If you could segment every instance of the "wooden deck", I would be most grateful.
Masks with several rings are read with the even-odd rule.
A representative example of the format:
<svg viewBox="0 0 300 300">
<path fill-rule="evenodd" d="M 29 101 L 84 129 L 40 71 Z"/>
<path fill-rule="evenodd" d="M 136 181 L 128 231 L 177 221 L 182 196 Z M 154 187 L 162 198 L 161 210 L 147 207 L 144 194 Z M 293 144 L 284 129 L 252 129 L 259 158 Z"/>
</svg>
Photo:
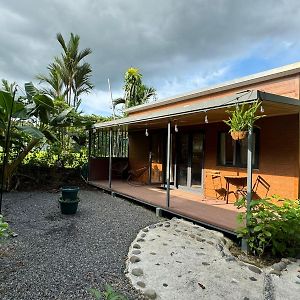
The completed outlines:
<svg viewBox="0 0 300 300">
<path fill-rule="evenodd" d="M 138 201 L 154 207 L 159 207 L 166 211 L 171 212 L 175 214 L 198 222 L 229 233 L 234 233 L 237 226 L 236 218 L 238 213 L 238 211 L 233 204 L 225 204 L 225 201 L 211 198 L 205 198 L 200 195 L 178 189 L 172 189 L 170 193 L 170 207 L 166 208 L 166 191 L 158 187 L 145 185 L 141 186 L 136 186 L 130 185 L 127 181 L 115 180 L 112 183 L 112 187 L 111 191 L 118 195 Z M 105 190 L 110 191 L 108 185 L 108 181 L 102 180 L 104 181 L 90 181 L 89 184 Z"/>
</svg>

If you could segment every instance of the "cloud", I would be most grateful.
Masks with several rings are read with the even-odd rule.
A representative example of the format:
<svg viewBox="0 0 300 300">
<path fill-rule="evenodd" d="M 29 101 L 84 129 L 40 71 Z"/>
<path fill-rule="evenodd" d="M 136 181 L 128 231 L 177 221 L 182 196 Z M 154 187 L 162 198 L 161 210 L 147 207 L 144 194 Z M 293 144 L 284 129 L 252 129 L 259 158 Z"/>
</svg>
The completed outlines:
<svg viewBox="0 0 300 300">
<path fill-rule="evenodd" d="M 0 77 L 18 81 L 28 81 L 33 79 L 37 73 L 45 73 L 47 64 L 61 51 L 55 37 L 57 32 L 61 32 L 66 39 L 71 31 L 81 36 L 81 48 L 90 47 L 94 53 L 87 59 L 93 67 L 93 81 L 96 88 L 93 94 L 87 96 L 83 108 L 93 110 L 89 102 L 96 103 L 96 97 L 101 97 L 103 111 L 109 111 L 109 104 L 106 100 L 107 78 L 111 79 L 114 91 L 121 91 L 123 75 L 127 67 L 134 66 L 139 67 L 144 76 L 144 81 L 158 90 L 159 96 L 169 96 L 201 87 L 205 85 L 232 78 L 232 76 L 242 76 L 269 67 L 273 67 L 299 60 L 299 49 L 298 34 L 300 30 L 300 9 L 299 2 L 295 0 L 256 0 L 250 1 L 220 0 L 191 0 L 187 1 L 175 0 L 130 1 L 118 0 L 65 0 L 23 1 L 12 0 L 0 2 L 1 45 L 0 50 Z"/>
</svg>

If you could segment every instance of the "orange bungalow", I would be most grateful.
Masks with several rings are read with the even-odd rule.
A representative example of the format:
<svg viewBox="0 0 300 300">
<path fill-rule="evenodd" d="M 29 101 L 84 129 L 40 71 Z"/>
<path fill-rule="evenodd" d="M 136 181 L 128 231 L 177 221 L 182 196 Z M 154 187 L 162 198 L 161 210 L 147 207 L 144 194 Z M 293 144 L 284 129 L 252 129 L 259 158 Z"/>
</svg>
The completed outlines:
<svg viewBox="0 0 300 300">
<path fill-rule="evenodd" d="M 248 169 L 248 188 L 258 199 L 276 194 L 286 198 L 295 199 L 299 198 L 299 163 L 300 159 L 299 146 L 300 62 L 289 65 L 184 94 L 130 108 L 126 112 L 126 117 L 107 122 L 96 124 L 90 132 L 89 165 L 89 183 L 114 194 L 136 200 L 224 231 L 233 232 L 237 225 L 236 220 L 237 210 L 232 203 L 246 190 Z M 233 109 L 237 105 L 254 103 L 257 99 L 262 102 L 259 113 L 266 116 L 257 121 L 256 125 L 249 137 L 240 141 L 233 141 L 228 131 L 228 126 L 222 121 L 228 119 L 227 111 Z"/>
</svg>

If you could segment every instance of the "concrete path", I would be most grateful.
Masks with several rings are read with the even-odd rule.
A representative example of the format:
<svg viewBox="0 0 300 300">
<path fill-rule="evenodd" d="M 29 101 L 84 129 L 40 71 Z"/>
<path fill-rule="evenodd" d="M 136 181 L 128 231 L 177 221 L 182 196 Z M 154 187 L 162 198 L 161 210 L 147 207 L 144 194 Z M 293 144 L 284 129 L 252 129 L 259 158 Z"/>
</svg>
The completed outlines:
<svg viewBox="0 0 300 300">
<path fill-rule="evenodd" d="M 134 286 L 151 299 L 175 300 L 222 299 L 240 300 L 269 299 L 300 299 L 300 272 L 299 261 L 286 259 L 273 267 L 262 269 L 238 260 L 232 256 L 229 249 L 231 241 L 225 238 L 221 233 L 209 230 L 180 219 L 175 218 L 170 221 L 162 222 L 142 229 L 130 247 L 127 261 L 126 274 Z"/>
</svg>

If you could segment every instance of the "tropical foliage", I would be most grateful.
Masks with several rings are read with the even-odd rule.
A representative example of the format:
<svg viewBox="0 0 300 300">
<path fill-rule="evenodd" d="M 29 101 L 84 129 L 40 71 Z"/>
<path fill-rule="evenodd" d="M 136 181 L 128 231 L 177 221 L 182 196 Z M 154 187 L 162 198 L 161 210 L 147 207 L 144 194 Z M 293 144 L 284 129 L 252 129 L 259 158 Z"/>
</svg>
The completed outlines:
<svg viewBox="0 0 300 300">
<path fill-rule="evenodd" d="M 9 156 L 4 168 L 4 182 L 8 190 L 11 178 L 16 171 L 18 167 L 35 147 L 43 145 L 47 142 L 50 143 L 59 143 L 58 132 L 58 128 L 65 128 L 69 126 L 86 126 L 90 124 L 81 119 L 79 114 L 75 112 L 72 107 L 62 107 L 56 104 L 56 100 L 38 90 L 32 83 L 25 84 L 26 95 L 15 95 L 11 90 L 7 92 L 7 87 L 14 85 L 8 85 L 7 82 L 3 82 L 3 88 L 0 92 L 0 140 L 3 150 L 7 141 L 7 152 Z M 10 116 L 12 121 L 10 134 L 6 136 L 7 129 Z"/>
<path fill-rule="evenodd" d="M 81 98 L 82 94 L 90 92 L 93 87 L 91 80 L 92 69 L 89 63 L 82 61 L 92 52 L 90 48 L 86 48 L 80 51 L 79 48 L 80 37 L 71 33 L 70 38 L 67 44 L 60 32 L 57 35 L 57 39 L 62 48 L 63 51 L 59 57 L 55 57 L 53 62 L 49 64 L 48 68 L 49 74 L 47 75 L 39 75 L 37 78 L 42 82 L 46 83 L 48 87 L 44 88 L 45 93 L 53 97 L 63 97 L 66 103 L 70 106 L 72 106 L 77 110 L 81 102 Z"/>
<path fill-rule="evenodd" d="M 99 290 L 95 289 L 90 289 L 90 291 L 93 296 L 96 300 L 102 300 L 100 299 L 107 300 L 127 300 L 127 298 L 118 292 L 113 289 L 110 285 L 106 285 L 105 287 L 105 291 L 101 292 Z"/>
<path fill-rule="evenodd" d="M 257 115 L 257 111 L 260 106 L 261 106 L 261 102 L 257 101 L 254 102 L 254 103 L 248 106 L 245 104 L 240 105 L 236 105 L 235 110 L 226 112 L 230 115 L 229 119 L 224 121 L 230 128 L 229 132 L 240 131 L 247 131 L 251 128 L 252 128 L 255 122 L 256 121 L 261 118 L 265 116 L 261 115 Z"/>
<path fill-rule="evenodd" d="M 240 213 L 238 216 L 238 221 L 244 225 L 238 229 L 238 237 L 247 239 L 250 250 L 253 254 L 260 256 L 270 251 L 273 255 L 286 256 L 295 256 L 300 254 L 300 229 L 299 225 L 300 219 L 300 201 L 281 199 L 274 196 L 270 198 L 251 201 L 248 213 Z M 246 199 L 244 198 L 237 201 L 235 204 L 238 208 L 247 208 Z"/>
<path fill-rule="evenodd" d="M 4 218 L 0 213 L 0 243 L 1 241 L 1 240 L 7 237 L 12 234 L 12 233 L 7 222 L 5 222 Z"/>
<path fill-rule="evenodd" d="M 154 88 L 149 87 L 142 83 L 142 75 L 137 68 L 130 68 L 125 72 L 124 79 L 124 85 L 123 89 L 124 91 L 124 97 L 113 100 L 113 105 L 115 106 L 119 104 L 124 104 L 125 108 L 128 108 L 145 103 L 156 96 L 156 92 Z"/>
</svg>

